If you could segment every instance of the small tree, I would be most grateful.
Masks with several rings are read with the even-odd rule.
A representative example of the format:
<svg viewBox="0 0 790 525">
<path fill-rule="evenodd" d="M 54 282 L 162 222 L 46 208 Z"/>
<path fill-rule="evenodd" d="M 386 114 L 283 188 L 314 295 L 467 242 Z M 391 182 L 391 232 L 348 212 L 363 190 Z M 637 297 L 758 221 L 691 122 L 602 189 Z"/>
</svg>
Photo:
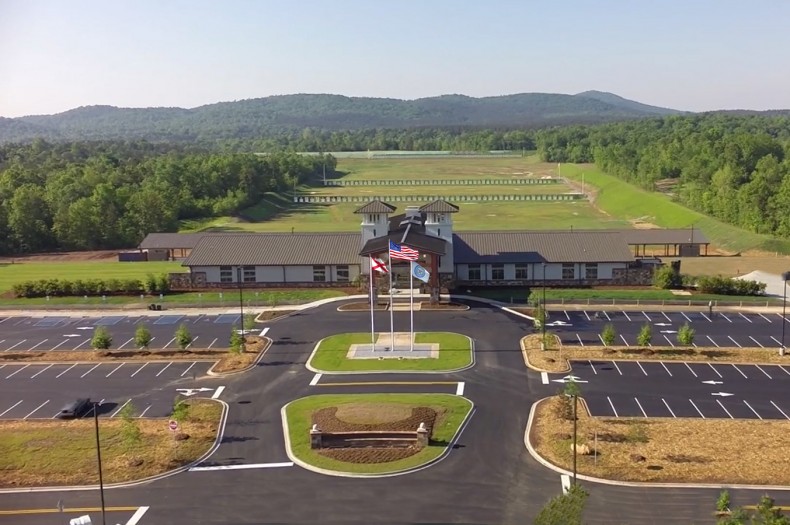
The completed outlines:
<svg viewBox="0 0 790 525">
<path fill-rule="evenodd" d="M 601 338 L 605 346 L 612 346 L 616 339 L 616 332 L 614 326 L 611 324 L 606 324 L 601 334 Z"/>
<path fill-rule="evenodd" d="M 681 275 L 670 266 L 661 266 L 655 270 L 653 277 L 653 285 L 658 288 L 665 289 L 677 289 L 682 287 L 683 279 Z"/>
<path fill-rule="evenodd" d="M 173 409 L 170 418 L 180 423 L 184 421 L 188 418 L 189 414 L 189 406 L 186 400 L 181 398 L 180 396 L 176 396 L 174 402 Z"/>
<path fill-rule="evenodd" d="M 685 323 L 678 331 L 677 335 L 677 339 L 680 344 L 685 345 L 692 345 L 694 340 L 695 334 L 695 330 L 690 327 L 688 323 Z"/>
<path fill-rule="evenodd" d="M 256 321 L 257 315 L 253 313 L 248 313 L 244 315 L 243 324 L 245 331 L 248 331 L 253 329 L 255 325 Z"/>
<path fill-rule="evenodd" d="M 96 327 L 91 341 L 91 345 L 93 349 L 100 350 L 105 350 L 109 349 L 112 344 L 112 337 L 108 330 L 104 325 Z"/>
<path fill-rule="evenodd" d="M 567 492 L 552 499 L 542 508 L 535 520 L 535 525 L 581 525 L 583 512 L 585 503 L 589 494 L 578 484 L 570 487 Z"/>
<path fill-rule="evenodd" d="M 231 352 L 236 353 L 242 353 L 244 349 L 244 336 L 240 332 L 237 326 L 233 325 L 231 332 L 229 343 L 230 348 Z"/>
<path fill-rule="evenodd" d="M 142 433 L 137 422 L 134 417 L 135 413 L 135 409 L 132 403 L 130 402 L 123 407 L 119 413 L 122 421 L 121 426 L 121 439 L 127 453 L 132 452 L 142 441 Z"/>
<path fill-rule="evenodd" d="M 141 324 L 136 328 L 134 340 L 137 347 L 143 349 L 147 349 L 152 339 L 150 331 L 146 326 Z"/>
<path fill-rule="evenodd" d="M 637 337 L 637 343 L 641 346 L 650 346 L 652 339 L 652 329 L 649 324 L 645 324 L 641 329 Z"/>
<path fill-rule="evenodd" d="M 193 338 L 185 324 L 181 324 L 177 329 L 175 333 L 175 339 L 178 346 L 182 351 L 186 349 L 192 342 Z"/>
<path fill-rule="evenodd" d="M 545 325 L 548 319 L 548 313 L 546 309 L 545 309 L 543 305 L 538 305 L 534 310 L 534 325 L 536 329 L 542 329 Z"/>
</svg>

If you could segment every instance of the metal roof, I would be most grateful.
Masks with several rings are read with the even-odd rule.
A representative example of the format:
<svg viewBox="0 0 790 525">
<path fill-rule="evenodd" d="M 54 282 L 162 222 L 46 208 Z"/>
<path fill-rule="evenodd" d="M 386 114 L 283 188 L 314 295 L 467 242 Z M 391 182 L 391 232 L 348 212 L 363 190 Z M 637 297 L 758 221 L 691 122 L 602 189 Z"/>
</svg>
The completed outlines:
<svg viewBox="0 0 790 525">
<path fill-rule="evenodd" d="M 445 200 L 441 199 L 437 199 L 421 207 L 420 211 L 424 212 L 443 213 L 455 213 L 459 211 L 459 207 Z"/>
<path fill-rule="evenodd" d="M 398 244 L 403 244 L 409 247 L 416 249 L 421 252 L 426 252 L 441 255 L 445 255 L 447 248 L 447 242 L 440 238 L 427 235 L 417 231 L 409 231 L 404 241 L 403 238 L 404 230 L 397 232 L 393 232 L 386 236 L 378 237 L 368 240 L 358 255 L 364 256 L 377 254 L 381 254 L 388 251 L 390 240 Z"/>
<path fill-rule="evenodd" d="M 635 259 L 621 233 L 608 231 L 558 231 L 552 232 L 538 231 L 528 232 L 477 232 L 455 233 L 453 237 L 454 263 L 481 263 L 548 262 L 555 263 L 562 262 L 589 263 L 600 262 L 629 262 Z"/>
<path fill-rule="evenodd" d="M 182 266 L 209 266 L 232 265 L 266 266 L 271 265 L 312 265 L 359 264 L 359 252 L 360 238 L 359 233 L 294 233 L 226 234 L 220 235 L 209 235 L 202 238 L 183 262 Z"/>
<path fill-rule="evenodd" d="M 383 213 L 387 214 L 391 213 L 395 211 L 396 207 L 377 199 L 375 199 L 354 211 L 355 214 L 372 213 Z"/>
<path fill-rule="evenodd" d="M 622 234 L 626 241 L 630 245 L 660 245 L 667 244 L 671 245 L 678 244 L 711 244 L 706 235 L 700 229 L 685 228 L 683 229 L 633 229 L 613 230 Z"/>
<path fill-rule="evenodd" d="M 217 235 L 221 233 L 217 232 L 213 233 L 205 232 L 198 233 L 149 233 L 139 245 L 139 249 L 190 249 L 194 247 L 200 239 L 207 235 Z"/>
</svg>

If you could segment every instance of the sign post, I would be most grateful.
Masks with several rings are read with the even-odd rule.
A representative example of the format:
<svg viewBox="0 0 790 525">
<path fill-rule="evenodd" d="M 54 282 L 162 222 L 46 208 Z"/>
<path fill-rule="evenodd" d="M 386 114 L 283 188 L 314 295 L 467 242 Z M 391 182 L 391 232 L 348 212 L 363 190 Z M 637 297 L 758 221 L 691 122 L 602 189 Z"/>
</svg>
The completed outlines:
<svg viewBox="0 0 790 525">
<path fill-rule="evenodd" d="M 168 428 L 173 432 L 176 432 L 179 428 L 178 422 L 174 420 L 170 420 L 168 424 Z"/>
</svg>

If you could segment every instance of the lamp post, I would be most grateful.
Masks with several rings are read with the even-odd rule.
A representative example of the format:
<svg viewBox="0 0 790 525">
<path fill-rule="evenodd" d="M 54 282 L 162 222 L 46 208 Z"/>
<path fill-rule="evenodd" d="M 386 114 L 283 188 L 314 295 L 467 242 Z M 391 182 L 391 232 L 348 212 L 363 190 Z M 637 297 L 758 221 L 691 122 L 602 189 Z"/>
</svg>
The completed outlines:
<svg viewBox="0 0 790 525">
<path fill-rule="evenodd" d="M 242 280 L 242 268 L 240 265 L 237 269 L 237 282 L 239 293 L 240 320 L 241 332 L 241 348 L 243 354 L 245 347 L 244 316 L 243 303 Z"/>
<path fill-rule="evenodd" d="M 575 486 L 577 482 L 577 449 L 578 445 L 577 438 L 577 415 L 578 397 L 580 393 L 580 389 L 577 383 L 572 379 L 567 383 L 565 385 L 564 394 L 569 397 L 572 397 L 573 401 L 573 411 L 572 415 L 573 421 L 573 469 L 572 486 Z"/>
<path fill-rule="evenodd" d="M 785 272 L 782 274 L 783 284 L 783 312 L 781 344 L 779 352 L 779 356 L 784 356 L 786 347 L 785 346 L 785 326 L 786 320 L 785 313 L 786 315 L 787 285 L 787 281 L 790 280 L 790 272 Z"/>
<path fill-rule="evenodd" d="M 102 462 L 101 458 L 99 434 L 98 415 L 98 407 L 102 403 L 98 402 L 93 402 L 93 408 L 95 432 L 96 447 L 98 464 L 99 484 L 101 504 L 102 525 L 106 525 L 105 516 L 105 503 L 103 487 Z"/>
<path fill-rule="evenodd" d="M 547 319 L 546 300 L 546 263 L 542 261 L 542 320 L 541 325 L 542 339 L 541 346 L 545 348 L 545 328 Z"/>
</svg>

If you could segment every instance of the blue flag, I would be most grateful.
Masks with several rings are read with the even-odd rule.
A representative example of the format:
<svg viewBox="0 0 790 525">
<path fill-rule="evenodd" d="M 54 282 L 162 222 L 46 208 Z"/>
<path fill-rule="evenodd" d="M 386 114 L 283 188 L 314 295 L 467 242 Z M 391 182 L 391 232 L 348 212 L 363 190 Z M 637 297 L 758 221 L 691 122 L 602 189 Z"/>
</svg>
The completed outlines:
<svg viewBox="0 0 790 525">
<path fill-rule="evenodd" d="M 423 281 L 424 283 L 428 283 L 430 277 L 430 273 L 424 268 L 420 265 L 412 261 L 411 264 L 411 270 L 412 276 L 419 280 Z"/>
</svg>

